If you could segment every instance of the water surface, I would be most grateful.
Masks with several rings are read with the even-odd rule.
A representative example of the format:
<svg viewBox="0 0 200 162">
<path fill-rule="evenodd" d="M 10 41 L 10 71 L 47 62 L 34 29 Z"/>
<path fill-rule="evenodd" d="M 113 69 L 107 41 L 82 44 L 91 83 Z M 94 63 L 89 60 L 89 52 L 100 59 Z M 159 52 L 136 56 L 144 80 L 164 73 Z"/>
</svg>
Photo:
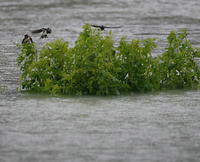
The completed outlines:
<svg viewBox="0 0 200 162">
<path fill-rule="evenodd" d="M 88 96 L 80 97 L 55 97 L 33 94 L 22 93 L 16 90 L 19 86 L 19 69 L 16 64 L 17 50 L 15 44 L 21 42 L 24 34 L 30 34 L 30 30 L 45 27 L 51 27 L 53 32 L 47 40 L 40 40 L 38 35 L 33 36 L 34 41 L 41 47 L 45 42 L 61 38 L 71 42 L 71 47 L 81 31 L 81 26 L 87 23 L 102 25 L 118 26 L 122 24 L 122 28 L 112 30 L 115 41 L 119 40 L 120 37 L 126 35 L 128 40 L 133 39 L 156 38 L 159 48 L 152 54 L 156 55 L 161 53 L 166 46 L 166 37 L 172 29 L 178 30 L 184 28 L 189 29 L 189 38 L 194 46 L 200 47 L 200 17 L 199 13 L 200 7 L 200 1 L 196 0 L 142 0 L 47 0 L 43 1 L 39 0 L 0 0 L 0 85 L 2 86 L 0 96 L 0 162 L 53 162 L 57 161 L 84 162 L 104 161 L 108 162 L 160 162 L 164 161 L 177 162 L 199 162 L 200 156 L 200 91 L 182 90 L 143 94 L 133 94 L 125 96 L 97 97 Z"/>
</svg>

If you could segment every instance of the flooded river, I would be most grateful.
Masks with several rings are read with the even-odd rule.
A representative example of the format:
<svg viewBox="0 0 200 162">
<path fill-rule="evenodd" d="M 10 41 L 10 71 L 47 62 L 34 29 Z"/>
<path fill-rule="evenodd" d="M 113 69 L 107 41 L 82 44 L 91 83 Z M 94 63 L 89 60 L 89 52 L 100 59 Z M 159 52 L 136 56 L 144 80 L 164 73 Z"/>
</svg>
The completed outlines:
<svg viewBox="0 0 200 162">
<path fill-rule="evenodd" d="M 128 39 L 133 39 L 156 38 L 159 46 L 154 55 L 159 54 L 166 45 L 166 38 L 171 30 L 186 28 L 189 30 L 189 38 L 194 46 L 200 47 L 200 1 L 195 0 L 101 0 L 9 0 L 0 0 L 0 121 L 0 162 L 95 162 L 198 162 L 200 158 L 200 91 L 185 90 L 179 91 L 171 91 L 143 94 L 132 94 L 125 96 L 95 97 L 91 96 L 75 97 L 61 96 L 63 97 L 53 97 L 45 95 L 22 93 L 16 89 L 19 87 L 19 69 L 16 64 L 17 51 L 16 44 L 21 42 L 24 34 L 30 34 L 30 30 L 46 27 L 52 28 L 53 32 L 47 40 L 40 40 L 38 35 L 33 35 L 33 40 L 40 46 L 46 42 L 60 38 L 70 42 L 72 46 L 77 37 L 81 31 L 81 26 L 87 23 L 100 25 L 117 26 L 122 26 L 122 28 L 112 30 L 114 39 L 117 41 L 122 36 L 126 35 Z"/>
</svg>

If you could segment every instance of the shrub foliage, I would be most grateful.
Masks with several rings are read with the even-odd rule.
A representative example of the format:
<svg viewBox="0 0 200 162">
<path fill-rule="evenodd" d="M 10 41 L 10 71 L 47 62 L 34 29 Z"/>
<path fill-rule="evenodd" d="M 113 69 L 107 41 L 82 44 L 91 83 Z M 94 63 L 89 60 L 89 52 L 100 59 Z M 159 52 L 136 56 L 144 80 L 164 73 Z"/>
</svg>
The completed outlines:
<svg viewBox="0 0 200 162">
<path fill-rule="evenodd" d="M 18 56 L 17 61 L 21 71 L 21 81 L 22 89 L 39 92 L 55 94 L 82 95 L 114 95 L 129 92 L 146 92 L 164 89 L 197 88 L 200 84 L 200 70 L 194 61 L 194 56 L 200 56 L 200 50 L 192 47 L 191 43 L 187 38 L 187 32 L 183 31 L 179 33 L 172 31 L 168 37 L 168 45 L 164 53 L 156 57 L 152 57 L 152 51 L 157 47 L 154 39 L 137 40 L 127 41 L 124 37 L 119 41 L 119 45 L 115 48 L 111 33 L 105 36 L 102 36 L 99 30 L 93 29 L 88 25 L 84 25 L 83 30 L 72 48 L 68 46 L 69 43 L 62 40 L 56 40 L 47 44 L 38 52 L 35 44 L 27 44 L 17 45 L 21 52 Z"/>
</svg>

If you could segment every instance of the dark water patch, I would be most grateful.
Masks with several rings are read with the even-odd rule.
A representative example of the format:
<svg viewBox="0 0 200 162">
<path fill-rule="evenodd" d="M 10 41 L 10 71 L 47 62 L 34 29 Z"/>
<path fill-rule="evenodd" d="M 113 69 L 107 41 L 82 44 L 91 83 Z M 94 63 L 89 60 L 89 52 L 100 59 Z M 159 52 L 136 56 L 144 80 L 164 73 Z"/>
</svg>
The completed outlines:
<svg viewBox="0 0 200 162">
<path fill-rule="evenodd" d="M 69 1 L 59 1 L 57 2 L 53 1 L 49 3 L 45 2 L 38 4 L 38 2 L 34 2 L 36 1 L 30 3 L 30 2 L 21 3 L 17 2 L 10 3 L 0 4 L 2 10 L 0 11 L 12 11 L 10 12 L 22 10 L 24 11 L 37 10 L 45 9 L 49 9 L 54 8 L 52 9 L 61 8 L 70 8 L 77 7 L 77 8 L 85 6 L 88 7 L 90 5 L 94 5 L 98 6 L 99 5 L 104 6 L 109 5 L 110 7 L 110 3 L 109 2 L 105 2 L 103 3 L 100 1 L 94 1 L 84 0 L 86 1 L 78 0 L 73 0 Z"/>
<path fill-rule="evenodd" d="M 155 24 L 153 25 L 160 24 L 158 25 L 162 24 L 166 25 L 175 24 L 198 24 L 200 23 L 200 19 L 199 18 L 195 18 L 182 16 L 166 16 L 156 17 L 150 16 L 152 17 L 147 17 L 141 18 L 141 21 L 145 24 Z"/>
</svg>

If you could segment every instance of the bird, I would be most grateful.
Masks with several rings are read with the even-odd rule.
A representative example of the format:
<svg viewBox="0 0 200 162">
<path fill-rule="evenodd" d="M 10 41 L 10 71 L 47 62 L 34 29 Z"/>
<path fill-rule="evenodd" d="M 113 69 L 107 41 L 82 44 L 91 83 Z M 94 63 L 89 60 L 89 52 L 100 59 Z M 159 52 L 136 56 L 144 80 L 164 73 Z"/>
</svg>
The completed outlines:
<svg viewBox="0 0 200 162">
<path fill-rule="evenodd" d="M 39 29 L 31 31 L 32 34 L 41 33 L 42 33 L 41 37 L 39 38 L 41 39 L 49 37 L 47 35 L 51 33 L 53 31 L 49 28 L 42 28 L 40 29 Z"/>
<path fill-rule="evenodd" d="M 98 28 L 102 31 L 106 30 L 104 29 L 107 28 L 120 28 L 121 26 L 110 27 L 102 25 L 90 25 L 93 27 Z"/>
<path fill-rule="evenodd" d="M 33 41 L 31 37 L 27 34 L 25 34 L 23 40 L 22 39 L 22 44 L 29 44 L 33 43 Z"/>
</svg>

